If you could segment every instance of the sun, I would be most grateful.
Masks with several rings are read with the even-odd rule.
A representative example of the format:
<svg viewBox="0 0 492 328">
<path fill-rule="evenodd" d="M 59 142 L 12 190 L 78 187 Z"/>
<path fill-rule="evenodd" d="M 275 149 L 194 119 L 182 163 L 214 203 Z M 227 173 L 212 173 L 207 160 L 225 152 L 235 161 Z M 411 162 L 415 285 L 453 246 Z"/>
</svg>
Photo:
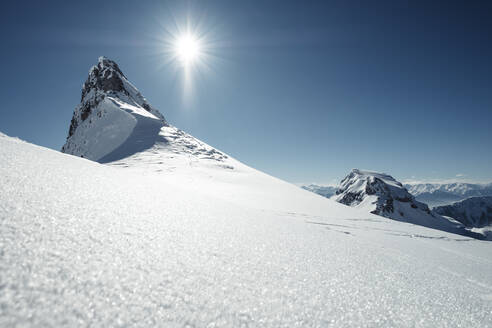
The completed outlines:
<svg viewBox="0 0 492 328">
<path fill-rule="evenodd" d="M 162 55 L 163 63 L 163 67 L 168 66 L 175 77 L 183 86 L 183 99 L 185 106 L 190 106 L 194 96 L 194 92 L 207 76 L 207 74 L 213 73 L 218 58 L 217 53 L 218 52 L 217 45 L 221 44 L 221 38 L 216 35 L 217 31 L 215 26 L 207 24 L 206 20 L 200 19 L 198 22 L 191 19 L 191 14 L 185 19 L 181 20 L 174 16 L 169 19 L 167 23 L 163 25 L 163 29 L 158 38 L 159 47 L 158 56 Z"/>
<path fill-rule="evenodd" d="M 185 66 L 189 66 L 193 64 L 197 60 L 200 55 L 201 49 L 199 40 L 191 34 L 186 34 L 177 38 L 175 46 L 175 52 L 177 57 L 181 63 Z"/>
</svg>

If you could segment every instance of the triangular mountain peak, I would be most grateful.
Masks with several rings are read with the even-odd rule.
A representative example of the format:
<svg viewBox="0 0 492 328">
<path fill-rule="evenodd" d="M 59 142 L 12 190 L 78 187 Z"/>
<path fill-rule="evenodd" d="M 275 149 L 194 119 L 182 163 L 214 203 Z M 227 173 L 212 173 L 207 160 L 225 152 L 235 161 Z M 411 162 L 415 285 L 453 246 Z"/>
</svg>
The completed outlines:
<svg viewBox="0 0 492 328">
<path fill-rule="evenodd" d="M 155 163 L 160 163 L 158 170 L 163 170 L 166 166 L 173 167 L 186 167 L 192 165 L 206 165 L 210 164 L 228 168 L 233 165 L 223 163 L 230 158 L 221 152 L 180 130 L 168 124 L 161 113 L 152 106 L 148 102 L 137 89 L 126 77 L 116 62 L 105 57 L 100 57 L 97 64 L 90 68 L 87 79 L 83 85 L 80 104 L 76 106 L 72 118 L 66 143 L 62 148 L 62 152 L 104 163 L 125 160 L 125 166 L 155 167 Z"/>
</svg>

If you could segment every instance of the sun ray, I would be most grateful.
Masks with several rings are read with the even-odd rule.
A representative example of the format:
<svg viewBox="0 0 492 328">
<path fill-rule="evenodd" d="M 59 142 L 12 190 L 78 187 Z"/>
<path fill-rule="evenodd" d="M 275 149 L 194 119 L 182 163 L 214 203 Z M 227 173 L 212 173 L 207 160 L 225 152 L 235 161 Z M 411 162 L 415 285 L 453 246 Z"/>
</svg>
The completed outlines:
<svg viewBox="0 0 492 328">
<path fill-rule="evenodd" d="M 194 103 L 195 93 L 200 92 L 200 85 L 203 85 L 203 81 L 216 78 L 217 63 L 223 59 L 222 54 L 219 50 L 221 46 L 217 46 L 217 40 L 222 40 L 223 36 L 218 24 L 204 14 L 194 17 L 189 13 L 185 15 L 173 13 L 171 10 L 164 13 L 160 13 L 156 20 L 161 30 L 153 36 L 156 46 L 155 51 L 152 55 L 160 70 L 164 70 L 173 74 L 174 78 L 177 83 L 172 86 L 181 87 L 184 108 L 190 108 Z"/>
</svg>

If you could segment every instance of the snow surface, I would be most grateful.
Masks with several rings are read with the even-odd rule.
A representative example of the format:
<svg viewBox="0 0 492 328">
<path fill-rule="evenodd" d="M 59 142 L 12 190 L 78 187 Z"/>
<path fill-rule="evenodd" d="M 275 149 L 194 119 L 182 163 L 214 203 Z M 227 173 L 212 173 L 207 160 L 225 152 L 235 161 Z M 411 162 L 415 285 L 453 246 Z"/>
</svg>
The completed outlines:
<svg viewBox="0 0 492 328">
<path fill-rule="evenodd" d="M 170 128 L 164 133 L 206 149 L 198 155 L 182 154 L 174 158 L 175 162 L 159 164 L 153 161 L 164 155 L 152 153 L 153 148 L 107 165 L 60 153 L 5 136 L 0 137 L 0 326 L 75 326 L 266 327 L 371 327 L 378 326 L 436 327 L 492 327 L 492 243 L 375 216 L 324 198 L 252 169 L 230 158 L 196 160 L 207 152 L 205 145 L 180 134 L 179 130 Z M 165 152 L 169 158 L 179 142 Z"/>
</svg>

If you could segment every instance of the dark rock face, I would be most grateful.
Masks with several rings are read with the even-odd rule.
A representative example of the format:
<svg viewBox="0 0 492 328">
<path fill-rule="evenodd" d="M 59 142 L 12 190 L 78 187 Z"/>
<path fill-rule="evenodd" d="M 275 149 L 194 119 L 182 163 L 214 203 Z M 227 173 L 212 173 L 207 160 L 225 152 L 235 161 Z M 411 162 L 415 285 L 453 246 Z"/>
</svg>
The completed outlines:
<svg viewBox="0 0 492 328">
<path fill-rule="evenodd" d="M 89 117 L 92 112 L 92 109 L 96 107 L 106 96 L 103 94 L 95 94 L 94 97 L 89 98 L 84 100 L 78 107 L 79 110 L 76 109 L 72 117 L 67 139 L 71 137 L 74 133 L 79 124 L 84 121 Z M 63 152 L 63 147 L 62 150 Z"/>
<path fill-rule="evenodd" d="M 96 90 L 100 90 L 104 92 L 120 92 L 124 91 L 124 83 L 121 77 L 125 77 L 124 76 L 117 64 L 113 61 L 103 57 L 99 61 L 98 65 L 92 68 L 88 77 L 83 86 L 81 98 L 81 103 L 89 92 L 94 89 Z"/>
<path fill-rule="evenodd" d="M 344 194 L 342 198 L 338 201 L 341 203 L 349 206 L 356 202 L 359 203 L 363 200 L 364 196 L 364 193 L 362 192 L 349 192 L 345 194 Z M 337 190 L 337 195 L 340 194 Z"/>
<path fill-rule="evenodd" d="M 472 197 L 450 205 L 435 207 L 434 211 L 439 214 L 454 218 L 455 219 L 467 227 L 472 228 L 472 227 L 481 228 L 487 226 L 492 225 L 492 196 L 484 196 L 482 197 Z"/>
<path fill-rule="evenodd" d="M 376 177 L 371 178 L 373 179 L 368 180 L 368 182 L 366 185 L 366 194 L 369 195 L 374 195 L 380 193 L 386 193 L 390 192 L 386 184 L 380 179 Z"/>
<path fill-rule="evenodd" d="M 81 113 L 81 117 L 82 121 L 86 120 L 90 113 L 91 113 L 91 109 L 90 106 L 84 106 L 84 107 Z"/>
<path fill-rule="evenodd" d="M 375 210 L 371 211 L 371 213 L 375 214 L 380 215 L 383 213 L 389 213 L 387 214 L 394 213 L 393 199 L 391 198 L 387 198 L 386 200 L 381 203 L 378 203 Z"/>
<path fill-rule="evenodd" d="M 117 64 L 110 60 L 105 58 L 98 63 L 98 65 L 93 68 L 88 78 L 84 84 L 81 97 L 81 103 L 85 97 L 92 89 L 101 90 L 105 92 L 124 92 L 124 85 L 122 80 L 120 76 L 124 76 Z"/>
<path fill-rule="evenodd" d="M 74 116 L 73 116 L 71 120 L 71 123 L 70 124 L 68 137 L 72 136 L 74 132 L 77 127 L 77 121 Z"/>
</svg>

